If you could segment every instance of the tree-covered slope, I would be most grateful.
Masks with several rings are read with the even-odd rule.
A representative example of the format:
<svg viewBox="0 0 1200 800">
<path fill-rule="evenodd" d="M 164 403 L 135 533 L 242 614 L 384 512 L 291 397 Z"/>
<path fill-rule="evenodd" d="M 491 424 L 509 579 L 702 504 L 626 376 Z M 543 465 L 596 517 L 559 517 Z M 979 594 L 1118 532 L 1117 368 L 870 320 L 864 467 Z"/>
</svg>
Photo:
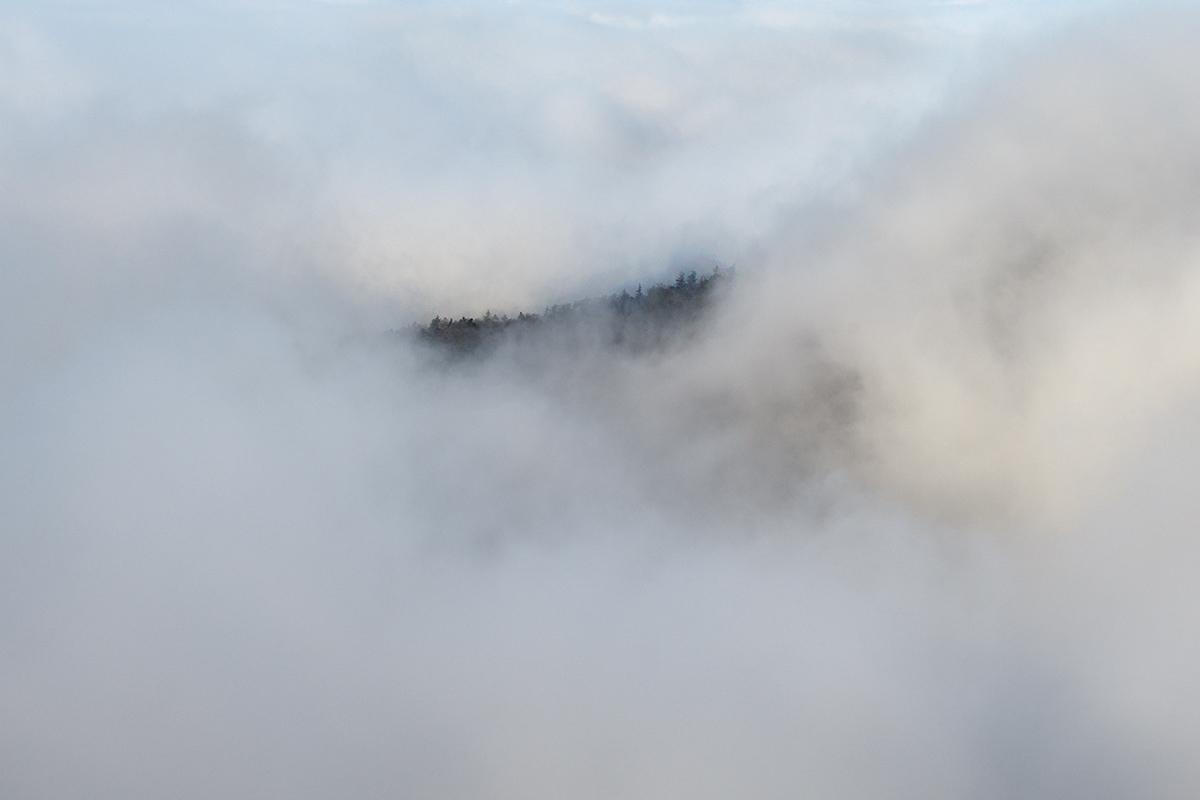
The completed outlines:
<svg viewBox="0 0 1200 800">
<path fill-rule="evenodd" d="M 421 342 L 459 356 L 488 354 L 502 343 L 578 346 L 587 344 L 638 352 L 660 349 L 673 341 L 693 335 L 702 319 L 718 300 L 731 278 L 731 272 L 715 268 L 712 273 L 700 276 L 694 271 L 679 274 L 674 282 L 657 284 L 644 291 L 640 285 L 633 294 L 627 290 L 605 297 L 588 299 L 547 307 L 541 314 L 520 312 L 515 317 L 488 313 L 479 318 L 463 317 L 456 320 L 437 316 L 427 325 L 414 327 Z"/>
</svg>

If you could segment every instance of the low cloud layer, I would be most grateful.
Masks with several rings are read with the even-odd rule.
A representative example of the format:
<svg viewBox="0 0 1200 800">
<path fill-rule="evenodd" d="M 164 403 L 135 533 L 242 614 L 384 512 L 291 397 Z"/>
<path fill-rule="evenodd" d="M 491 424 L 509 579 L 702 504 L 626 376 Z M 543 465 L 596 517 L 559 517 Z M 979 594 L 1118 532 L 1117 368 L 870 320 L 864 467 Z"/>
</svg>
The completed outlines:
<svg viewBox="0 0 1200 800">
<path fill-rule="evenodd" d="M 1192 12 L 1025 4 L 640 5 L 307 3 L 139 4 L 18 2 L 0 23 L 0 521 L 0 795 L 17 798 L 284 797 L 544 798 L 579 797 L 1193 797 L 1200 785 L 1195 506 L 1190 479 L 1200 461 L 1200 282 L 1197 19 Z M 499 347 L 489 358 L 449 362 L 396 331 L 439 314 L 509 313 L 649 282 L 711 262 L 737 266 L 730 292 L 696 337 L 636 355 L 597 347 Z"/>
</svg>

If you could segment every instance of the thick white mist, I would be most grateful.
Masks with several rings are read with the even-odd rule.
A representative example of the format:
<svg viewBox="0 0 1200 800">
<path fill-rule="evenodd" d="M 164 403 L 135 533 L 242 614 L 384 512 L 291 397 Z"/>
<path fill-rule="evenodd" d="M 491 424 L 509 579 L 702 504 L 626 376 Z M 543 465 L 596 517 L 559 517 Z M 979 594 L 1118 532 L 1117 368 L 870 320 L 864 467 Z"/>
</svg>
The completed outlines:
<svg viewBox="0 0 1200 800">
<path fill-rule="evenodd" d="M 18 798 L 731 798 L 1193 797 L 1200 786 L 1195 509 L 1191 480 L 1200 460 L 1200 265 L 1196 17 L 1044 4 L 422 4 L 62 2 L 12 5 L 0 15 L 0 581 L 0 796 Z M 439 314 L 522 310 L 655 280 L 712 260 L 738 266 L 729 296 L 694 340 L 643 356 L 541 346 L 450 365 L 388 330 Z"/>
</svg>

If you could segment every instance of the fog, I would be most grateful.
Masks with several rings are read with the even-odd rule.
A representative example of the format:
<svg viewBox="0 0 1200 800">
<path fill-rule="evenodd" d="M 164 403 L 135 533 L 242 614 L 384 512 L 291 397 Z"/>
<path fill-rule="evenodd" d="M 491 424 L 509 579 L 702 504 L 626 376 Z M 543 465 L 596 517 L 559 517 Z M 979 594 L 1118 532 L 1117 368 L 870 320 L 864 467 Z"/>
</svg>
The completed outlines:
<svg viewBox="0 0 1200 800">
<path fill-rule="evenodd" d="M 642 3 L 138 2 L 10 2 L 0 12 L 0 796 L 16 798 L 787 798 L 1195 797 L 1200 788 L 1200 593 L 1195 480 L 1200 460 L 1200 17 L 1184 5 L 990 2 Z M 733 269 L 726 292 L 693 334 L 644 353 L 584 342 L 501 343 L 488 357 L 457 358 L 419 341 L 411 327 L 437 316 L 513 313 L 650 284 L 714 265 Z"/>
</svg>

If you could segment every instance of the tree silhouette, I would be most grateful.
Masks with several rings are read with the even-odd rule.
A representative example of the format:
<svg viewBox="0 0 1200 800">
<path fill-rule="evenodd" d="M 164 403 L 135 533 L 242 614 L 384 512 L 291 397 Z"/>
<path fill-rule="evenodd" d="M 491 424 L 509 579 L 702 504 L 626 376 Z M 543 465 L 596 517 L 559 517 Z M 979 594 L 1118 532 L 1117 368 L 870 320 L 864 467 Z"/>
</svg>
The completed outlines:
<svg viewBox="0 0 1200 800">
<path fill-rule="evenodd" d="M 540 314 L 521 312 L 515 317 L 493 314 L 490 309 L 480 318 L 446 319 L 436 315 L 427 326 L 414 326 L 418 340 L 456 356 L 485 355 L 504 341 L 522 342 L 579 339 L 585 329 L 590 335 L 589 340 L 604 346 L 636 352 L 660 349 L 676 338 L 693 334 L 698 324 L 731 279 L 732 271 L 716 267 L 711 274 L 700 276 L 694 271 L 680 272 L 672 284 L 658 283 L 645 290 L 640 283 L 633 295 L 624 289 L 618 294 L 549 306 Z"/>
</svg>

